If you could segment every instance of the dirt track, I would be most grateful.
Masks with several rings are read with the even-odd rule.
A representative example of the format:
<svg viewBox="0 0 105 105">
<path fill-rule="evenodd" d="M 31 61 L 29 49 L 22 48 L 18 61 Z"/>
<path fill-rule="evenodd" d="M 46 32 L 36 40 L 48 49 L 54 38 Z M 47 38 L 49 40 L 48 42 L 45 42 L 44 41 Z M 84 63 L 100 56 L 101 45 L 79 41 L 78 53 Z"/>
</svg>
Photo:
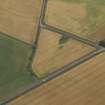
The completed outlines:
<svg viewBox="0 0 105 105">
<path fill-rule="evenodd" d="M 11 36 L 19 39 L 29 43 L 32 43 L 33 39 L 34 40 L 37 27 L 37 22 L 39 14 L 41 2 L 41 0 L 31 0 L 27 1 L 23 0 L 0 0 L 0 31 L 8 34 Z"/>
</svg>

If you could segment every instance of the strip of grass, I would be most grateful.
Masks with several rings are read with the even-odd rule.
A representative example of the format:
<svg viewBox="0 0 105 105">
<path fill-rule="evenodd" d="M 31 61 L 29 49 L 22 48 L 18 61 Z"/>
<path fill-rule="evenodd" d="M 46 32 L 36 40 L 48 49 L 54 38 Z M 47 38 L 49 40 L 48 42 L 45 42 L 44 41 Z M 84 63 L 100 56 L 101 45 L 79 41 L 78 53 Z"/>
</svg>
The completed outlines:
<svg viewBox="0 0 105 105">
<path fill-rule="evenodd" d="M 32 49 L 31 46 L 25 44 L 16 40 L 10 38 L 1 33 L 0 34 L 0 101 L 6 97 L 7 97 L 18 92 L 18 91 L 26 86 L 27 86 L 33 82 L 33 79 L 27 67 L 27 66 L 29 62 L 29 58 L 31 53 L 32 53 Z"/>
</svg>

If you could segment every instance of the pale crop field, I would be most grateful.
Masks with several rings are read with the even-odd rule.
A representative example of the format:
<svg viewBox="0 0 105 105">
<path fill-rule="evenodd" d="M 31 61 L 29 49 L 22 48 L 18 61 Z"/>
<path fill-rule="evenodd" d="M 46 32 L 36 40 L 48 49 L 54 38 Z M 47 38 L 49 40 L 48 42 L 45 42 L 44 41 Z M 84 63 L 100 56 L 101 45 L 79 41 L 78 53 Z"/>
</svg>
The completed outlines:
<svg viewBox="0 0 105 105">
<path fill-rule="evenodd" d="M 105 88 L 104 90 L 105 84 L 105 61 L 105 53 L 103 53 L 89 60 L 75 68 L 56 78 L 43 85 L 36 89 L 34 89 L 13 101 L 8 104 L 9 105 L 104 105 L 105 103 Z M 103 63 L 100 63 L 101 62 Z"/>
<path fill-rule="evenodd" d="M 105 25 L 105 0 L 48 0 L 48 4 L 46 14 L 45 20 L 47 24 L 48 24 L 61 29 L 74 34 L 87 38 L 96 42 L 102 40 L 104 37 L 105 39 L 105 29 L 104 31 Z"/>
<path fill-rule="evenodd" d="M 21 0 L 0 0 L 0 31 L 5 33 L 11 36 L 28 43 L 32 44 L 32 43 L 35 39 L 36 29 L 37 31 L 37 25 L 39 17 L 41 5 L 42 0 L 27 0 L 29 1 Z"/>
<path fill-rule="evenodd" d="M 32 53 L 32 47 L 28 45 L 23 43 L 23 42 L 12 39 L 5 34 L 0 33 L 0 102 L 4 100 L 8 97 L 8 98 L 12 96 L 17 94 L 17 93 L 21 91 L 19 90 L 24 90 L 25 88 L 30 86 L 33 82 L 34 79 L 33 78 L 31 74 L 30 73 L 31 69 L 26 66 L 29 65 L 30 60 L 29 59 Z"/>
<path fill-rule="evenodd" d="M 88 45 L 72 39 L 68 39 L 64 41 L 64 44 L 63 41 L 61 43 L 60 41 L 62 37 L 61 35 L 53 32 L 51 32 L 47 30 L 42 30 L 40 36 L 38 45 L 34 59 L 33 64 L 32 63 L 33 70 L 38 76 L 42 77 L 49 73 L 53 72 L 58 69 L 61 68 L 66 65 L 73 62 L 74 61 L 87 54 L 96 49 Z"/>
</svg>

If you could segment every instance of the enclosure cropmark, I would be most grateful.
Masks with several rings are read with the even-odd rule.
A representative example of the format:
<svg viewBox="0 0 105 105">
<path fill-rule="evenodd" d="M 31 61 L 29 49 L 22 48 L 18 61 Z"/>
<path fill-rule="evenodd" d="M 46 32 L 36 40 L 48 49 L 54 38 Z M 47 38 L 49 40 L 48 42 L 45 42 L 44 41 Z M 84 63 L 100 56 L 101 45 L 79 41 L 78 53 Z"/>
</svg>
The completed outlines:
<svg viewBox="0 0 105 105">
<path fill-rule="evenodd" d="M 27 92 L 31 91 L 33 89 L 38 87 L 43 84 L 48 82 L 48 81 L 53 79 L 62 74 L 81 64 L 90 59 L 103 52 L 105 52 L 105 49 L 97 44 L 97 43 L 93 41 L 86 38 L 84 38 L 81 36 L 76 35 L 66 31 L 59 27 L 56 27 L 56 25 L 52 25 L 48 23 L 46 23 L 46 14 L 47 12 L 48 0 L 43 0 L 43 2 L 41 2 L 41 9 L 39 18 L 37 31 L 36 38 L 34 40 L 34 46 L 32 46 L 33 50 L 30 61 L 31 59 L 30 66 L 31 64 L 33 68 L 33 72 L 36 77 L 37 74 L 37 83 L 32 85 L 27 89 L 18 94 L 14 97 L 14 96 L 6 100 L 6 101 L 2 103 L 5 104 L 24 94 Z M 38 64 L 36 69 L 34 69 L 35 65 L 34 63 L 40 58 L 39 53 L 38 53 L 41 46 L 38 45 L 44 45 L 44 46 L 45 49 L 48 48 L 47 45 L 51 45 L 50 44 L 46 44 L 45 46 L 42 42 L 44 42 L 39 40 L 43 40 L 41 39 L 45 38 L 45 42 L 51 41 L 51 39 L 50 38 L 46 40 L 46 37 L 43 37 L 48 34 L 45 33 L 45 35 L 44 34 L 43 30 L 48 32 L 49 33 L 47 38 L 51 35 L 51 37 L 54 37 L 52 38 L 58 40 L 56 41 L 52 41 L 52 46 L 55 42 L 55 49 L 57 45 L 57 48 L 61 49 L 65 48 L 66 45 L 71 46 L 69 50 L 71 55 L 72 50 L 70 49 L 76 49 L 78 45 L 78 44 L 82 45 L 86 47 L 86 51 L 89 48 L 90 51 L 86 52 L 81 56 L 77 57 L 77 59 L 72 58 L 71 62 L 68 61 L 62 65 L 56 64 L 59 63 L 57 62 L 63 59 L 59 58 L 60 60 L 55 60 L 54 62 L 56 66 L 52 67 L 46 71 L 46 68 L 44 73 L 42 73 L 42 69 L 39 68 L 39 71 L 38 68 L 39 65 Z M 73 45 L 73 44 L 68 45 L 69 42 L 70 44 L 71 42 L 75 42 L 77 43 Z M 54 59 L 58 59 L 56 55 L 57 54 L 51 54 L 54 55 Z M 44 55 L 43 57 L 45 57 L 42 59 L 46 59 L 48 57 Z M 51 48 L 50 46 L 49 49 L 48 50 L 44 50 L 45 53 Z M 62 52 L 58 51 L 63 54 L 60 55 L 63 55 L 65 51 Z M 45 60 L 48 62 L 49 62 L 49 60 Z M 45 67 L 49 67 L 49 65 Z M 51 33 L 52 33 L 53 33 L 52 36 Z M 38 44 L 41 43 L 43 44 Z M 74 52 L 76 52 L 75 50 Z M 44 54 L 43 52 L 42 54 Z M 58 54 L 59 56 L 59 53 Z"/>
<path fill-rule="evenodd" d="M 58 28 L 55 27 L 57 26 L 52 26 L 46 23 L 45 19 L 46 13 L 48 2 L 48 0 L 43 0 L 42 8 L 41 11 L 39 24 L 39 28 L 43 28 L 42 29 L 44 28 L 49 30 L 52 31 L 56 32 L 63 35 L 69 36 L 74 39 L 78 40 L 84 43 L 86 43 L 97 48 L 101 47 L 95 42 L 86 38 L 79 36 L 69 32 L 63 30 Z M 40 35 L 40 31 L 38 31 L 38 33 L 37 37 L 36 42 L 38 42 L 38 36 Z"/>
<path fill-rule="evenodd" d="M 90 40 L 96 43 L 101 40 L 103 40 L 105 33 L 104 29 L 105 27 L 105 8 L 104 10 L 105 4 L 103 0 L 97 1 L 81 0 L 80 2 L 76 1 L 68 0 L 46 0 L 47 5 L 45 10 L 44 13 L 45 14 L 44 19 L 44 23 L 45 23 L 52 26 L 65 31 L 79 36 Z"/>
</svg>

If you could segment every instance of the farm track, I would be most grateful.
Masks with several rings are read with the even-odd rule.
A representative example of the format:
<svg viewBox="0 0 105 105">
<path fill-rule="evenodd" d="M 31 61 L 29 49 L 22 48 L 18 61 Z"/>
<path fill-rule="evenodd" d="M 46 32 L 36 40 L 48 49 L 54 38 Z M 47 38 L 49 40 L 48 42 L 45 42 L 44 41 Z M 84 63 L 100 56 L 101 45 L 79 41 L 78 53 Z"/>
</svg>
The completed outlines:
<svg viewBox="0 0 105 105">
<path fill-rule="evenodd" d="M 57 28 L 50 26 L 46 24 L 45 24 L 44 20 L 47 3 L 47 0 L 43 0 L 41 12 L 40 19 L 39 17 L 38 29 L 36 37 L 36 40 L 34 42 L 36 50 L 34 50 L 32 57 L 33 55 L 32 59 L 35 55 L 37 50 L 37 45 L 39 38 L 41 30 L 42 29 L 46 29 L 50 31 L 59 33 L 63 35 L 66 35 L 73 39 L 77 40 L 81 42 L 89 45 L 97 49 L 93 52 L 81 58 L 76 61 L 71 63 L 71 64 L 66 65 L 62 68 L 61 68 L 53 73 L 50 74 L 43 78 L 39 81 L 38 82 L 36 86 L 36 84 L 28 89 L 29 90 L 26 90 L 20 94 L 0 104 L 2 105 L 6 104 L 10 102 L 11 105 L 11 101 L 12 101 L 28 92 L 38 87 L 43 84 L 44 84 L 53 79 L 70 70 L 76 66 L 79 65 L 88 60 L 103 52 L 105 52 L 104 48 L 103 48 L 95 43 L 91 41 L 80 37 L 75 35 L 73 35 Z M 32 60 L 33 62 L 33 59 Z"/>
<path fill-rule="evenodd" d="M 105 93 L 104 95 L 105 89 L 104 90 L 105 82 L 104 83 L 105 76 L 105 71 L 104 66 L 105 66 L 104 62 L 105 58 L 105 52 L 99 54 L 95 57 L 87 61 L 76 67 L 71 70 L 70 68 L 68 71 L 69 72 L 64 73 L 56 78 L 53 79 L 45 84 L 44 84 L 37 88 L 32 90 L 33 91 L 28 92 L 22 96 L 19 97 L 8 104 L 9 105 L 29 105 L 52 105 L 50 104 L 59 105 L 71 105 L 69 104 L 74 105 L 78 103 L 78 105 L 84 105 L 82 104 L 89 105 L 98 105 L 103 104 L 104 101 L 105 103 L 104 97 L 105 99 Z M 99 63 L 102 62 L 104 63 Z M 101 98 L 98 97 L 100 96 Z"/>
</svg>

